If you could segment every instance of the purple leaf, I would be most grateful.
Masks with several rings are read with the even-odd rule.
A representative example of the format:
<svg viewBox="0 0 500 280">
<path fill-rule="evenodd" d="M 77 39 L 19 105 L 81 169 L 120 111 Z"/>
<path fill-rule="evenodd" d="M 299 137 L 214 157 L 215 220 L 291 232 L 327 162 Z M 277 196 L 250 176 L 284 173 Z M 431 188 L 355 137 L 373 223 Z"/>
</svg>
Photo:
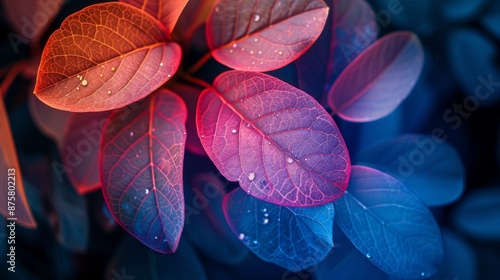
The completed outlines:
<svg viewBox="0 0 500 280">
<path fill-rule="evenodd" d="M 197 110 L 197 128 L 202 143 L 208 155 L 222 174 L 230 181 L 239 181 L 241 187 L 250 194 L 262 200 L 285 206 L 302 207 L 320 205 L 334 200 L 343 195 L 350 172 L 350 161 L 344 141 L 333 119 L 314 99 L 305 93 L 269 75 L 258 73 L 231 71 L 219 75 L 214 82 L 214 88 L 204 90 L 199 98 Z"/>
<path fill-rule="evenodd" d="M 322 0 L 291 0 L 269 1 L 247 0 L 243 1 L 225 0 L 220 0 L 214 7 L 207 21 L 207 40 L 213 56 L 217 61 L 236 70 L 255 71 L 268 71 L 278 69 L 292 62 L 307 50 L 319 36 L 324 27 L 328 13 L 328 8 Z"/>
<path fill-rule="evenodd" d="M 175 252 L 178 244 L 184 222 L 184 208 L 182 170 L 184 155 L 186 108 L 180 97 L 166 90 L 160 90 L 147 99 L 131 109 L 125 108 L 112 114 L 104 127 L 104 133 L 101 145 L 100 165 L 103 194 L 107 204 L 117 223 L 140 241 L 152 249 L 165 253 Z"/>
<path fill-rule="evenodd" d="M 424 56 L 423 50 L 419 40 L 414 34 L 407 32 L 395 32 L 383 37 L 368 48 L 351 63 L 340 75 L 328 93 L 328 102 L 333 111 L 346 120 L 354 122 L 366 122 L 379 119 L 391 113 L 408 95 L 417 81 L 423 66 Z"/>
<path fill-rule="evenodd" d="M 252 251 L 263 260 L 274 263 L 292 271 L 299 271 L 316 264 L 323 260 L 333 246 L 332 234 L 334 217 L 333 203 L 324 204 L 320 206 L 303 208 L 286 207 L 259 200 L 247 194 L 239 188 L 229 193 L 224 199 L 224 212 L 227 220 L 234 234 Z"/>
</svg>

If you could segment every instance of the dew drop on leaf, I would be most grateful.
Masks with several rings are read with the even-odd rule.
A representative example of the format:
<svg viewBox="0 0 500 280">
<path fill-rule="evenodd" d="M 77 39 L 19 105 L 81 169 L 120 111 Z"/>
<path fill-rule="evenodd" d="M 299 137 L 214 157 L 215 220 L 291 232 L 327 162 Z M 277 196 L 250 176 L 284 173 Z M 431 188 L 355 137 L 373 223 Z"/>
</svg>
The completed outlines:
<svg viewBox="0 0 500 280">
<path fill-rule="evenodd" d="M 251 173 L 248 175 L 248 179 L 251 181 L 255 179 L 255 173 L 251 172 L 253 173 Z"/>
<path fill-rule="evenodd" d="M 133 137 L 134 136 L 134 132 L 130 132 L 129 136 L 130 134 L 130 137 Z"/>
<path fill-rule="evenodd" d="M 87 86 L 88 85 L 88 81 L 86 80 L 82 80 L 81 84 L 83 85 L 81 86 Z"/>
<path fill-rule="evenodd" d="M 260 15 L 256 14 L 254 17 L 254 21 L 256 22 L 260 20 Z"/>
<path fill-rule="evenodd" d="M 238 133 L 237 132 L 237 130 L 236 129 L 232 129 L 231 133 L 232 132 L 234 134 Z"/>
<path fill-rule="evenodd" d="M 288 156 L 286 160 L 287 162 L 288 163 L 290 164 L 293 163 L 293 159 L 289 157 Z"/>
<path fill-rule="evenodd" d="M 238 237 L 239 240 L 243 240 L 245 236 L 243 233 L 240 233 Z"/>
<path fill-rule="evenodd" d="M 111 71 L 115 71 L 117 69 L 115 67 L 111 67 Z"/>
<path fill-rule="evenodd" d="M 149 189 L 145 189 L 145 194 L 148 194 L 149 193 Z"/>
</svg>

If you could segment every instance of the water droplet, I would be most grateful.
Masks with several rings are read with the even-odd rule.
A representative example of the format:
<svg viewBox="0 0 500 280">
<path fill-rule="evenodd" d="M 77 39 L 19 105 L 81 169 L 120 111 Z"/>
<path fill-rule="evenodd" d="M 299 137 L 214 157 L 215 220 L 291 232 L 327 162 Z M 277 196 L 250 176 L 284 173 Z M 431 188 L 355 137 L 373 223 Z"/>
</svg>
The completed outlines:
<svg viewBox="0 0 500 280">
<path fill-rule="evenodd" d="M 242 233 L 240 233 L 238 237 L 239 240 L 243 240 L 245 237 L 246 236 Z"/>
<path fill-rule="evenodd" d="M 259 54 L 262 54 L 262 51 L 258 51 Z"/>
<path fill-rule="evenodd" d="M 136 198 L 138 197 L 134 196 L 134 200 L 138 199 Z"/>
<path fill-rule="evenodd" d="M 250 51 L 250 54 L 253 55 L 254 53 L 254 51 Z"/>
<path fill-rule="evenodd" d="M 306 161 L 308 161 L 308 158 L 303 159 Z"/>
<path fill-rule="evenodd" d="M 100 74 L 100 77 L 103 77 L 103 74 Z"/>
<path fill-rule="evenodd" d="M 293 163 L 293 159 L 289 157 L 286 158 L 287 163 L 289 163 L 289 164 Z"/>
<path fill-rule="evenodd" d="M 427 273 L 423 272 L 422 271 L 421 276 L 425 276 L 426 274 Z"/>
<path fill-rule="evenodd" d="M 148 194 L 149 193 L 149 189 L 145 189 L 145 194 Z"/>
<path fill-rule="evenodd" d="M 268 145 L 271 145 L 271 142 L 268 141 Z"/>
<path fill-rule="evenodd" d="M 252 192 L 249 190 L 248 189 L 246 193 L 249 194 Z M 246 211 L 249 212 L 250 212 L 250 210 Z"/>
<path fill-rule="evenodd" d="M 111 67 L 111 71 L 115 71 L 117 69 L 115 67 Z"/>
<path fill-rule="evenodd" d="M 231 49 L 230 48 L 229 53 L 233 53 L 234 51 L 235 50 Z"/>
<path fill-rule="evenodd" d="M 254 38 L 254 42 L 258 42 L 258 38 Z"/>
<path fill-rule="evenodd" d="M 171 76 L 171 74 L 168 74 L 167 77 L 170 78 Z"/>
<path fill-rule="evenodd" d="M 102 68 L 104 68 L 104 65 L 101 65 Z"/>
<path fill-rule="evenodd" d="M 76 90 L 79 90 L 79 87 L 76 87 Z"/>
<path fill-rule="evenodd" d="M 367 258 L 371 258 L 371 254 L 369 253 L 367 253 L 366 256 Z"/>
<path fill-rule="evenodd" d="M 257 239 L 256 241 L 255 239 L 253 242 L 254 245 L 257 245 L 258 243 Z"/>
<path fill-rule="evenodd" d="M 265 63 L 261 61 L 260 64 L 264 64 Z"/>
<path fill-rule="evenodd" d="M 156 236 L 153 238 L 157 239 L 159 237 Z"/>
<path fill-rule="evenodd" d="M 220 8 L 218 6 L 216 7 L 215 8 L 215 12 L 219 12 Z"/>
<path fill-rule="evenodd" d="M 255 173 L 251 172 L 253 173 L 251 173 L 248 175 L 248 179 L 251 181 L 255 179 Z"/>
<path fill-rule="evenodd" d="M 265 225 L 266 224 L 268 224 L 269 220 L 268 218 L 264 218 L 262 223 Z"/>
<path fill-rule="evenodd" d="M 280 55 L 282 55 L 284 53 L 281 51 L 277 53 Z"/>
<path fill-rule="evenodd" d="M 266 213 L 267 212 L 267 208 L 263 207 L 261 210 L 261 212 Z"/>
<path fill-rule="evenodd" d="M 252 126 L 249 122 L 246 126 L 248 127 L 246 128 L 252 128 Z"/>
<path fill-rule="evenodd" d="M 201 137 L 202 138 L 206 137 L 202 134 Z"/>
<path fill-rule="evenodd" d="M 260 15 L 256 14 L 254 17 L 254 21 L 256 22 L 260 20 Z"/>
<path fill-rule="evenodd" d="M 130 134 L 130 137 L 133 137 L 134 136 L 134 132 L 130 132 L 129 136 Z"/>
<path fill-rule="evenodd" d="M 231 46 L 234 48 L 238 47 L 237 46 L 237 44 L 235 43 Z"/>
<path fill-rule="evenodd" d="M 236 129 L 232 129 L 231 133 L 232 132 L 234 134 L 238 133 L 237 132 L 237 130 Z"/>
<path fill-rule="evenodd" d="M 264 213 L 264 216 L 267 217 L 270 215 L 268 213 Z"/>
<path fill-rule="evenodd" d="M 107 94 L 111 94 L 111 92 L 112 91 L 108 90 Z"/>
<path fill-rule="evenodd" d="M 81 84 L 83 85 L 81 86 L 87 86 L 88 85 L 88 81 L 86 80 L 82 80 Z"/>
</svg>

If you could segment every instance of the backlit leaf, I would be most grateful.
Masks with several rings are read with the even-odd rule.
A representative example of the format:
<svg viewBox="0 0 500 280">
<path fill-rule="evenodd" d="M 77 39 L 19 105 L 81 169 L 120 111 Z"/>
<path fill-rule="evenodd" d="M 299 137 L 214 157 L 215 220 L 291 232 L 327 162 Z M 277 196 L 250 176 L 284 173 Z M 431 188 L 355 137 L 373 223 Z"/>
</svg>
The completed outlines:
<svg viewBox="0 0 500 280">
<path fill-rule="evenodd" d="M 292 271 L 299 271 L 314 265 L 321 261 L 333 247 L 332 235 L 334 212 L 333 204 L 329 203 L 314 207 L 301 208 L 285 207 L 259 200 L 237 188 L 224 197 L 224 212 L 227 220 L 235 235 L 253 252 L 262 259 L 276 264 Z"/>
<path fill-rule="evenodd" d="M 52 34 L 45 47 L 38 72 L 37 81 L 34 92 L 40 100 L 52 107 L 63 110 L 78 112 L 105 111 L 126 106 L 145 97 L 166 82 L 176 71 L 181 58 L 181 49 L 176 43 L 168 42 L 165 30 L 159 22 L 143 11 L 123 3 L 104 3 L 90 6 L 66 18 L 59 29 Z"/>
<path fill-rule="evenodd" d="M 346 187 L 350 169 L 350 159 L 342 136 L 331 116 L 309 95 L 269 75 L 249 72 L 229 71 L 218 76 L 214 82 L 214 88 L 204 90 L 198 100 L 197 115 L 198 134 L 207 153 L 223 176 L 232 181 L 237 181 L 244 190 L 259 199 L 285 206 L 301 207 L 319 205 L 335 200 L 342 195 Z"/>
<path fill-rule="evenodd" d="M 291 0 L 269 1 L 248 0 L 244 1 L 220 0 L 214 7 L 207 22 L 207 40 L 213 56 L 219 62 L 236 70 L 255 71 L 268 71 L 280 68 L 288 64 L 297 58 L 307 50 L 319 36 L 324 27 L 328 13 L 328 8 L 322 0 Z"/>
<path fill-rule="evenodd" d="M 431 136 L 419 135 L 405 135 L 378 143 L 360 152 L 357 158 L 357 163 L 368 165 L 387 173 L 396 178 L 417 195 L 426 205 L 433 206 L 448 204 L 456 200 L 462 195 L 465 185 L 465 171 L 461 160 L 455 149 L 441 138 L 436 135 Z"/>
<path fill-rule="evenodd" d="M 126 3 L 134 6 L 148 13 L 154 17 L 162 23 L 167 31 L 167 34 L 170 34 L 173 30 L 181 13 L 188 2 L 188 0 L 120 0 L 120 2 Z"/>
<path fill-rule="evenodd" d="M 344 232 L 357 248 L 376 265 L 385 272 L 395 277 L 416 279 L 428 277 L 436 273 L 442 260 L 443 254 L 443 248 L 440 230 L 432 214 L 420 200 L 400 182 L 388 175 L 372 168 L 361 166 L 353 166 L 348 189 L 343 197 L 334 202 L 337 222 Z"/>
<path fill-rule="evenodd" d="M 184 222 L 184 206 L 182 173 L 184 153 L 186 109 L 181 99 L 170 91 L 160 90 L 130 110 L 126 108 L 112 114 L 104 127 L 105 133 L 101 142 L 100 157 L 101 182 L 105 199 L 116 221 L 126 230 L 144 244 L 157 251 L 165 253 L 175 252 L 178 244 Z"/>
<path fill-rule="evenodd" d="M 106 111 L 107 112 L 90 113 L 72 114 L 69 118 L 66 128 L 61 149 L 61 157 L 64 165 L 67 170 L 68 177 L 78 193 L 83 194 L 91 192 L 101 187 L 100 182 L 98 165 L 99 159 L 99 147 L 103 132 L 103 126 L 112 112 Z"/>
<path fill-rule="evenodd" d="M 453 223 L 461 230 L 471 236 L 479 240 L 500 240 L 500 187 L 491 187 L 482 189 L 469 193 L 457 206 L 454 212 L 453 219 Z"/>
<path fill-rule="evenodd" d="M 0 178 L 2 186 L 0 193 L 0 213 L 7 218 L 16 218 L 15 222 L 18 224 L 28 228 L 36 228 L 37 226 L 32 214 L 25 194 L 21 171 L 18 160 L 16 149 L 12 135 L 9 120 L 3 100 L 0 100 L 0 127 L 2 132 L 0 136 Z M 14 210 L 12 211 L 12 206 L 14 206 Z M 11 210 L 9 210 L 9 206 L 11 206 Z"/>
<path fill-rule="evenodd" d="M 328 103 L 332 110 L 342 118 L 349 121 L 358 122 L 366 122 L 376 120 L 390 114 L 408 95 L 417 81 L 423 66 L 424 56 L 423 50 L 419 40 L 414 34 L 407 32 L 395 32 L 381 38 L 359 55 L 340 75 L 328 93 Z"/>
</svg>

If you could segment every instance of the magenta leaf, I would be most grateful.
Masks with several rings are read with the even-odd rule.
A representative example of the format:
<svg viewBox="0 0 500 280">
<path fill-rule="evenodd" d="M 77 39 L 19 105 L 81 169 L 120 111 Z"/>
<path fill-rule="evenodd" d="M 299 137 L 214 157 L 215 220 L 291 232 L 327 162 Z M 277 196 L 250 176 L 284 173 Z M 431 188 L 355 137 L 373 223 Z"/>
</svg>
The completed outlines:
<svg viewBox="0 0 500 280">
<path fill-rule="evenodd" d="M 423 64 L 424 53 L 420 41 L 412 32 L 395 32 L 383 37 L 368 48 L 353 61 L 340 75 L 328 93 L 328 102 L 333 111 L 346 120 L 354 122 L 365 122 L 377 120 L 391 113 L 409 94 L 419 77 Z"/>
<path fill-rule="evenodd" d="M 324 259 L 333 247 L 333 225 L 335 213 L 333 203 L 329 203 L 314 207 L 305 207 L 299 208 L 282 206 L 259 200 L 237 188 L 224 197 L 224 212 L 226 219 L 234 233 L 249 249 L 262 259 L 276 264 L 292 271 L 299 271 L 317 264 Z"/>
<path fill-rule="evenodd" d="M 168 253 L 176 251 L 184 222 L 184 206 L 182 172 L 184 154 L 185 134 L 186 108 L 180 97 L 166 90 L 160 90 L 134 108 L 125 108 L 112 114 L 104 127 L 105 132 L 101 144 L 101 154 L 100 159 L 101 181 L 104 197 L 116 221 L 133 236 L 149 247 L 159 252 Z"/>
<path fill-rule="evenodd" d="M 204 90 L 199 98 L 197 110 L 197 128 L 202 143 L 208 155 L 222 174 L 230 181 L 239 181 L 241 187 L 250 194 L 259 199 L 284 206 L 301 207 L 321 205 L 339 198 L 345 191 L 350 171 L 350 159 L 342 136 L 331 116 L 309 95 L 269 75 L 249 72 L 229 71 L 218 76 L 214 82 L 214 88 Z"/>
<path fill-rule="evenodd" d="M 104 125 L 111 113 L 109 110 L 104 112 L 90 113 L 75 113 L 71 114 L 65 128 L 65 132 L 61 148 L 61 157 L 69 179 L 79 194 L 85 194 L 99 189 L 101 185 L 100 182 L 98 165 L 99 159 L 99 145 L 101 141 Z"/>
<path fill-rule="evenodd" d="M 328 13 L 328 8 L 322 0 L 292 0 L 270 1 L 246 0 L 247 1 L 220 0 L 214 7 L 207 21 L 207 40 L 213 56 L 217 61 L 236 70 L 255 71 L 268 71 L 280 68 L 295 60 L 309 48 L 319 36 L 324 27 Z"/>
</svg>

